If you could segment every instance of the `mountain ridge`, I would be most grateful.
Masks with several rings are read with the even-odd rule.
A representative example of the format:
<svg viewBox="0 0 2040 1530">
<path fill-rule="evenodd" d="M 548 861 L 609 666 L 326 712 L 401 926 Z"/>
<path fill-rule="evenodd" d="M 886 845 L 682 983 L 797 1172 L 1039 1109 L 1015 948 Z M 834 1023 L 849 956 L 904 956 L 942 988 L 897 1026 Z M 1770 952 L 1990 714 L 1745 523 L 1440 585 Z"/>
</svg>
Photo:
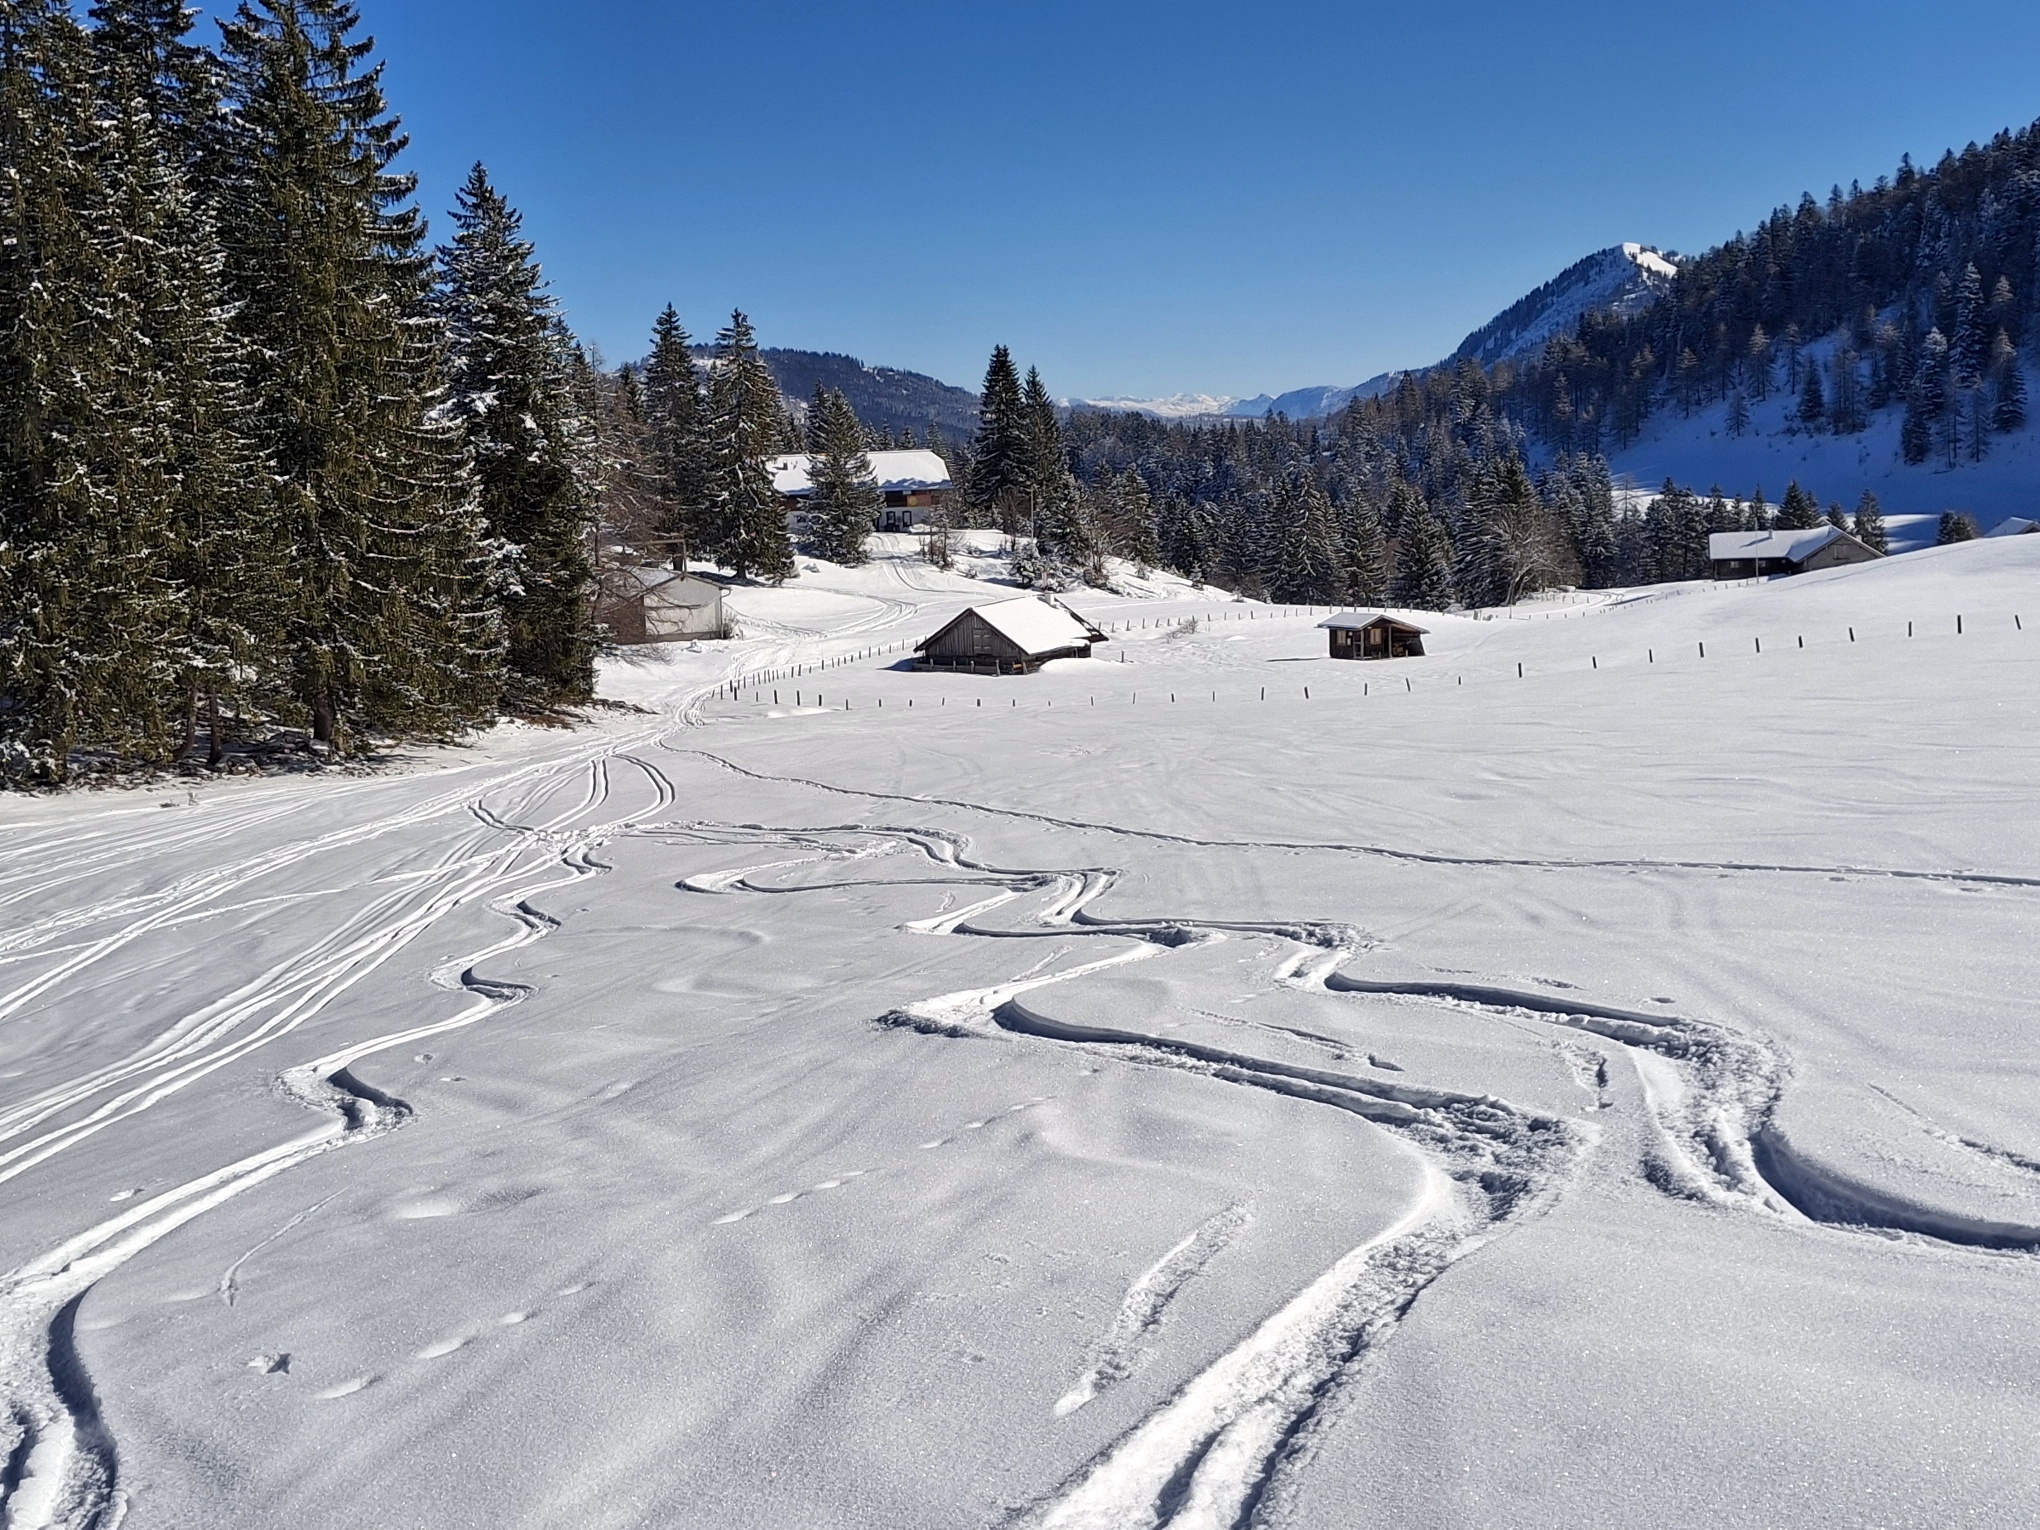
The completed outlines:
<svg viewBox="0 0 2040 1530">
<path fill-rule="evenodd" d="M 1554 335 L 1572 330 L 1588 313 L 1605 312 L 1623 316 L 1639 311 L 1665 292 L 1677 275 L 1677 258 L 1652 246 L 1628 242 L 1593 252 L 1535 289 L 1471 333 L 1437 367 L 1470 358 L 1487 367 L 1535 356 Z M 1215 419 L 1267 418 L 1278 414 L 1297 421 L 1327 418 L 1359 399 L 1385 396 L 1408 372 L 1388 371 L 1351 387 L 1315 386 L 1247 399 L 1205 395 L 1184 395 L 1154 400 L 1123 398 L 1070 400 L 1073 407 L 1145 414 L 1162 419 L 1210 418 Z M 1207 409 L 1187 407 L 1201 402 L 1219 406 Z"/>
</svg>

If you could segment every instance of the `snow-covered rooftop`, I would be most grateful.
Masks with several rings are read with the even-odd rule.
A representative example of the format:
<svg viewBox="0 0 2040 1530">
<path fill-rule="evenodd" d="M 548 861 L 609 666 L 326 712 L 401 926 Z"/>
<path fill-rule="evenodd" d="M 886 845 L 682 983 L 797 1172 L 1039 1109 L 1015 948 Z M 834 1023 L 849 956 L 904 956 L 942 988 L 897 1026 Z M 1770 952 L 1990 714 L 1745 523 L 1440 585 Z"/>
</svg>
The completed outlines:
<svg viewBox="0 0 2040 1530">
<path fill-rule="evenodd" d="M 1810 529 L 1718 532 L 1710 535 L 1710 560 L 1783 559 L 1796 562 L 1804 560 L 1846 533 L 1830 523 Z"/>
<path fill-rule="evenodd" d="M 867 452 L 876 486 L 887 493 L 949 489 L 952 485 L 948 466 L 938 454 L 926 449 Z M 805 453 L 780 455 L 767 460 L 767 469 L 773 473 L 775 489 L 783 496 L 798 497 L 812 493 L 812 456 Z"/>
<path fill-rule="evenodd" d="M 1418 627 L 1404 618 L 1380 611 L 1340 612 L 1318 625 L 1322 629 L 1359 630 L 1383 621 L 1390 621 L 1421 634 L 1428 634 L 1429 629 Z"/>
<path fill-rule="evenodd" d="M 1067 611 L 1032 597 L 1022 597 L 972 608 L 980 619 L 1032 656 L 1092 642 L 1092 631 Z"/>
<path fill-rule="evenodd" d="M 2040 520 L 2021 517 L 2010 517 L 1996 524 L 1987 535 L 1993 537 L 2010 536 L 2034 533 L 2040 533 Z"/>
</svg>

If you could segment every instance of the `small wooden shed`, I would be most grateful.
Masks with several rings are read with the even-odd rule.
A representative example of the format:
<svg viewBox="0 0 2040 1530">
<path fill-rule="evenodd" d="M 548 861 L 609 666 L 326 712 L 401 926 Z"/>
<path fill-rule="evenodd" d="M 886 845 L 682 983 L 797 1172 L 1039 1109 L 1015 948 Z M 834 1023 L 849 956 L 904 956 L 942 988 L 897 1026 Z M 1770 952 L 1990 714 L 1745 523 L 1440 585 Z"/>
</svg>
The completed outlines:
<svg viewBox="0 0 2040 1530">
<path fill-rule="evenodd" d="M 1330 658 L 1347 660 L 1382 660 L 1424 656 L 1423 639 L 1428 630 L 1387 615 L 1359 612 L 1338 614 L 1319 626 L 1330 631 Z"/>
<path fill-rule="evenodd" d="M 1007 675 L 1032 674 L 1050 660 L 1091 657 L 1092 645 L 1107 640 L 1097 628 L 1060 605 L 1028 596 L 965 610 L 916 648 L 916 670 L 959 670 L 973 673 Z"/>
<path fill-rule="evenodd" d="M 730 631 L 723 586 L 707 579 L 665 567 L 641 566 L 613 569 L 602 581 L 597 600 L 597 618 L 608 627 L 613 641 L 626 645 L 729 637 Z"/>
</svg>

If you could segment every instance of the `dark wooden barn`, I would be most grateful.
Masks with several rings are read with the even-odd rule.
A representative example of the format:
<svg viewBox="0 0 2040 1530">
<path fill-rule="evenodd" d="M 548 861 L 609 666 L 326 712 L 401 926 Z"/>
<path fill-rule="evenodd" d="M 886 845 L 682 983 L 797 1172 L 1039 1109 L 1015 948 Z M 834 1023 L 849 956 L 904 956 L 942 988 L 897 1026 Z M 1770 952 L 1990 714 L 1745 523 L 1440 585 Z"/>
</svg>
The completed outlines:
<svg viewBox="0 0 2040 1530">
<path fill-rule="evenodd" d="M 1388 616 L 1363 613 L 1342 613 L 1321 624 L 1330 634 L 1330 656 L 1337 660 L 1382 660 L 1424 656 L 1423 639 L 1428 630 Z"/>
<path fill-rule="evenodd" d="M 916 670 L 959 670 L 973 673 L 1007 675 L 1030 674 L 1054 659 L 1091 657 L 1092 645 L 1106 640 L 1100 631 L 1064 608 L 1029 596 L 965 610 L 916 648 Z"/>
</svg>

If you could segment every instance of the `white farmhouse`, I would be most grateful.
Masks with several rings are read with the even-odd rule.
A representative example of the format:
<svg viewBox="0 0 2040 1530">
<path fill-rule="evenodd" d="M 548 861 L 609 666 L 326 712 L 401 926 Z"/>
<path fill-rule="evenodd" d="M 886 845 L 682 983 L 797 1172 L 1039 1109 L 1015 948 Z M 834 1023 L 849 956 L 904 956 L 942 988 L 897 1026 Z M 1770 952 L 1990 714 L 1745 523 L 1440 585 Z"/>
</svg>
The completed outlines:
<svg viewBox="0 0 2040 1530">
<path fill-rule="evenodd" d="M 912 530 L 925 522 L 925 512 L 943 503 L 953 489 L 949 468 L 937 453 L 923 449 L 867 452 L 874 480 L 885 501 L 873 529 L 884 532 Z M 766 468 L 773 474 L 775 488 L 787 504 L 790 531 L 801 532 L 806 502 L 813 492 L 811 454 L 797 453 L 768 458 Z"/>
</svg>

